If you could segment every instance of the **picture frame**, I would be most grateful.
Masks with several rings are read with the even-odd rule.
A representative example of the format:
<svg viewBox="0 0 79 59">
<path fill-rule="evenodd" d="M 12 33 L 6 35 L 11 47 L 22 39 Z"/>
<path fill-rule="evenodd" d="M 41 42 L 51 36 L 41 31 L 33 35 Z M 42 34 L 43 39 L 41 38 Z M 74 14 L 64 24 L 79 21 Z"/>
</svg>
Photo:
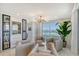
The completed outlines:
<svg viewBox="0 0 79 59">
<path fill-rule="evenodd" d="M 18 22 L 13 21 L 12 24 L 12 34 L 21 34 L 21 24 L 22 23 Z"/>
<path fill-rule="evenodd" d="M 30 22 L 28 25 L 28 31 L 32 31 L 32 24 Z"/>
</svg>

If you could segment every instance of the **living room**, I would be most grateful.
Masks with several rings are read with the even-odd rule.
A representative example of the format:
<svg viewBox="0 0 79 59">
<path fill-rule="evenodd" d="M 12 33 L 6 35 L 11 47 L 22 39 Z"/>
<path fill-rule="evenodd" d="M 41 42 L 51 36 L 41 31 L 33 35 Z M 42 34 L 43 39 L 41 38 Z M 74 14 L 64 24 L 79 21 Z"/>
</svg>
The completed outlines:
<svg viewBox="0 0 79 59">
<path fill-rule="evenodd" d="M 63 55 L 61 56 L 67 55 L 71 56 L 72 55 L 78 55 L 79 51 L 78 49 L 79 49 L 78 43 L 79 39 L 78 41 L 78 36 L 79 34 L 76 32 L 79 32 L 78 29 L 78 22 L 79 4 L 75 3 L 44 3 L 46 4 L 42 3 L 28 3 L 30 4 L 26 3 L 0 3 L 0 55 L 4 56 L 7 55 L 7 56 L 9 55 L 22 56 L 33 55 L 42 56 L 42 54 L 45 56 L 49 55 L 49 56 L 54 54 L 51 54 L 49 50 L 44 51 L 46 53 L 42 53 L 42 51 L 39 55 L 39 53 L 33 54 L 31 53 L 35 53 L 35 50 L 38 49 L 37 47 L 39 42 L 37 42 L 37 39 L 40 39 L 42 36 L 44 39 L 45 50 L 46 48 L 47 50 L 46 42 L 47 44 L 46 39 L 50 39 L 51 37 L 55 38 L 55 46 L 56 44 L 55 49 L 57 50 L 58 56 L 59 56 Z M 65 22 L 66 21 L 70 21 L 71 27 L 67 30 L 71 30 L 71 31 L 67 37 L 66 35 L 66 39 L 65 48 L 63 48 L 63 43 L 61 38 L 59 37 L 60 35 L 56 33 L 56 30 L 59 29 L 59 25 L 62 25 L 60 24 Z M 43 50 L 43 48 L 39 48 L 41 51 L 41 49 Z M 4 39 L 5 37 L 6 39 L 6 40 Z"/>
</svg>

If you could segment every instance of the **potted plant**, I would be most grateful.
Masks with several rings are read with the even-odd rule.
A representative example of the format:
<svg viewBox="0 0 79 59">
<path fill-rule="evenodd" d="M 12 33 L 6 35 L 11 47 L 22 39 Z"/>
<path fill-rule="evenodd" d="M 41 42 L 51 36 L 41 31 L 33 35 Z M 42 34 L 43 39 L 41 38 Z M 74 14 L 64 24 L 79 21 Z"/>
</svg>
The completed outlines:
<svg viewBox="0 0 79 59">
<path fill-rule="evenodd" d="M 67 35 L 69 35 L 71 31 L 69 28 L 71 25 L 71 21 L 63 21 L 65 22 L 61 23 L 58 25 L 59 27 L 57 30 L 58 34 L 60 35 L 63 40 L 63 47 L 66 47 L 67 43 L 65 39 L 66 39 Z"/>
</svg>

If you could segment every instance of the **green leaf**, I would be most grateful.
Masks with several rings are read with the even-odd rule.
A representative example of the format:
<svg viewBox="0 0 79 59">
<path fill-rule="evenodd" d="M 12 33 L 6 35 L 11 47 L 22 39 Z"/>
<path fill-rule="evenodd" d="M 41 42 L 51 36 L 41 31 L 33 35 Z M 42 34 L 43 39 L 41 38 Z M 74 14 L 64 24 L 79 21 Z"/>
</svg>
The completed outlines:
<svg viewBox="0 0 79 59">
<path fill-rule="evenodd" d="M 72 22 L 68 21 L 64 21 L 63 24 L 59 24 L 58 26 L 60 27 L 57 29 L 58 34 L 65 38 L 69 33 L 70 35 L 71 30 L 67 30 L 69 29 L 70 26 L 71 28 L 71 24 L 70 23 Z"/>
<path fill-rule="evenodd" d="M 71 27 L 71 25 L 68 25 L 67 28 Z"/>
</svg>

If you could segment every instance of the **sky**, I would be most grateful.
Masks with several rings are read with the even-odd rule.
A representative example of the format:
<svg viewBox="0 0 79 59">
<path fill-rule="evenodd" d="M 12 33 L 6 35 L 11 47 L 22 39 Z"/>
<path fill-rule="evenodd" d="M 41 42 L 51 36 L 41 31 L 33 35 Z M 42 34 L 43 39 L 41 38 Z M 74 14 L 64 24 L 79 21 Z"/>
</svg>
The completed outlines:
<svg viewBox="0 0 79 59">
<path fill-rule="evenodd" d="M 52 30 L 56 30 L 58 27 L 58 25 L 56 25 L 57 21 L 53 21 L 55 22 L 48 23 L 44 23 L 43 26 L 43 30 L 47 30 L 51 29 Z"/>
</svg>

